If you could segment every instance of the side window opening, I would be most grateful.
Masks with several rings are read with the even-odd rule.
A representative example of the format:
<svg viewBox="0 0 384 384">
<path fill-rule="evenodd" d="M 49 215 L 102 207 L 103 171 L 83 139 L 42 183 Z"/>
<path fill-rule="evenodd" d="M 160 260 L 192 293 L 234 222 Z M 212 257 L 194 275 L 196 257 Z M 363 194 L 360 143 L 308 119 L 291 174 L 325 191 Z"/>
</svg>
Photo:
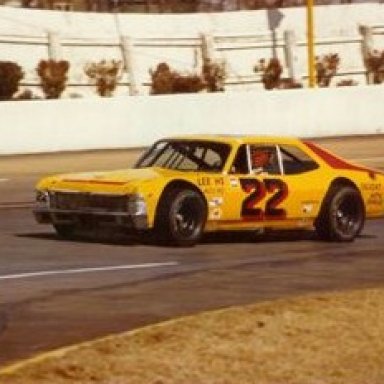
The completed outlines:
<svg viewBox="0 0 384 384">
<path fill-rule="evenodd" d="M 317 169 L 319 166 L 316 162 L 303 151 L 295 146 L 283 145 L 285 146 L 280 146 L 280 149 L 284 173 L 288 175 L 299 174 Z"/>
<path fill-rule="evenodd" d="M 248 174 L 249 172 L 247 156 L 246 145 L 241 145 L 238 150 L 235 158 L 231 168 L 230 173 L 235 174 Z"/>
<path fill-rule="evenodd" d="M 281 174 L 281 171 L 279 163 L 279 158 L 277 152 L 277 146 L 274 145 L 253 144 L 249 145 L 244 145 L 240 146 L 237 153 L 231 168 L 231 173 L 244 174 L 264 174 L 277 175 Z"/>
<path fill-rule="evenodd" d="M 156 143 L 143 154 L 135 164 L 135 168 L 156 167 L 184 171 L 220 172 L 221 172 L 227 160 L 230 150 L 229 144 L 206 141 L 192 140 L 182 140 L 162 140 Z"/>
</svg>

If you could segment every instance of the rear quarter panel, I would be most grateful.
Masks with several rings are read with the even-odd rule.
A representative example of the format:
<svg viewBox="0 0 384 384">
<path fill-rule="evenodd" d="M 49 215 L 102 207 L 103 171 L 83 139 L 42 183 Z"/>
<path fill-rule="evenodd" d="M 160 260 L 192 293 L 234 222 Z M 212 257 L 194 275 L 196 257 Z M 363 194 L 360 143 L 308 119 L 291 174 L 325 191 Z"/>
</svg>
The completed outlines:
<svg viewBox="0 0 384 384">
<path fill-rule="evenodd" d="M 381 217 L 384 216 L 384 175 L 375 173 L 372 173 L 370 177 L 367 173 L 360 172 L 360 175 L 356 175 L 357 185 L 362 195 L 365 204 L 366 210 L 366 214 L 367 218 Z"/>
<path fill-rule="evenodd" d="M 310 149 L 315 158 L 323 169 L 328 169 L 328 173 L 333 174 L 333 180 L 341 178 L 347 179 L 355 185 L 359 190 L 364 201 L 366 212 L 366 217 L 369 218 L 384 216 L 384 173 L 380 171 L 366 167 L 362 165 L 353 163 L 338 156 L 310 142 L 303 142 L 306 147 Z"/>
<path fill-rule="evenodd" d="M 365 205 L 366 217 L 368 218 L 372 218 L 384 216 L 384 177 L 381 173 L 366 169 L 367 170 L 345 171 L 337 170 L 333 172 L 333 176 L 328 184 L 330 185 L 337 180 L 351 183 L 359 190 Z"/>
</svg>

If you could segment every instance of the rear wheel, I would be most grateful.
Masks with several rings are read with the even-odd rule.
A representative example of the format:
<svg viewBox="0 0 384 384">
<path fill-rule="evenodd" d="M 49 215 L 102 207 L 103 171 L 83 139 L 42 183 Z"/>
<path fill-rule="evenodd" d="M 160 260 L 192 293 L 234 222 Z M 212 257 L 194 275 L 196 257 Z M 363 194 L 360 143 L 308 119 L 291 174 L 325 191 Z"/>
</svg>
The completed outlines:
<svg viewBox="0 0 384 384">
<path fill-rule="evenodd" d="M 359 191 L 352 187 L 336 185 L 331 187 L 327 194 L 320 212 L 315 224 L 315 227 L 319 237 L 326 240 L 344 242 L 353 241 L 359 234 L 363 227 L 365 219 L 365 210 L 363 201 Z"/>
<path fill-rule="evenodd" d="M 173 188 L 165 192 L 160 202 L 155 223 L 155 231 L 157 239 L 168 244 L 183 246 L 191 246 L 196 244 L 200 239 L 203 233 L 207 215 L 207 211 L 206 204 L 201 194 L 194 190 L 188 189 Z"/>
</svg>

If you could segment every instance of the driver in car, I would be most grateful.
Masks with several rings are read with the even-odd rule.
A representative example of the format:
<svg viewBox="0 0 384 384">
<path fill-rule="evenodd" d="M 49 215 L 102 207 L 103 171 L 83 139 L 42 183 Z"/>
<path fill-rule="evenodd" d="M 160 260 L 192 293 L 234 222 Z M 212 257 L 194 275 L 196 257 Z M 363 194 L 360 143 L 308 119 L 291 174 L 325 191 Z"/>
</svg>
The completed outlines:
<svg viewBox="0 0 384 384">
<path fill-rule="evenodd" d="M 268 169 L 270 168 L 272 164 L 273 154 L 272 150 L 269 148 L 258 147 L 256 148 L 251 149 L 251 161 L 252 173 L 255 174 L 268 173 Z"/>
</svg>

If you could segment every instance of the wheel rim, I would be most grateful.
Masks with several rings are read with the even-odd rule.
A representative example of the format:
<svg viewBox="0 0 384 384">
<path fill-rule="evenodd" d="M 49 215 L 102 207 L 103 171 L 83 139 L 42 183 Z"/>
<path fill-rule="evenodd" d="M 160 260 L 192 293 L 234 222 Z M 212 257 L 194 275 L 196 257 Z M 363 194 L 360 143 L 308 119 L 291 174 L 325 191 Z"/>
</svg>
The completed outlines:
<svg viewBox="0 0 384 384">
<path fill-rule="evenodd" d="M 344 235 L 350 235 L 352 236 L 359 232 L 361 224 L 361 206 L 352 197 L 346 197 L 340 201 L 335 211 L 335 219 L 337 230 Z"/>
<path fill-rule="evenodd" d="M 197 199 L 190 197 L 182 200 L 178 205 L 175 212 L 175 229 L 178 234 L 185 238 L 190 238 L 188 237 L 194 236 L 199 229 L 201 222 L 201 216 L 199 212 L 201 208 L 197 200 Z"/>
</svg>

